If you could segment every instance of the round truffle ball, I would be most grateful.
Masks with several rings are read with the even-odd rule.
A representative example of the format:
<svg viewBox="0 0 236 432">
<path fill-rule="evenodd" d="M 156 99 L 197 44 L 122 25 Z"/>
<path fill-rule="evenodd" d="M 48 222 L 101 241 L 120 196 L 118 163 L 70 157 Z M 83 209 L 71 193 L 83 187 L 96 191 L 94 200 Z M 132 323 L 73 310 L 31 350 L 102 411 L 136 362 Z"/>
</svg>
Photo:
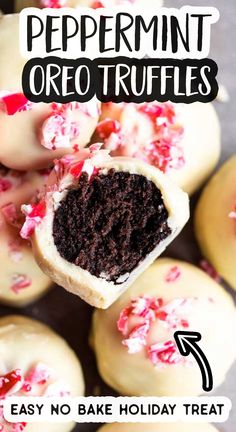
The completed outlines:
<svg viewBox="0 0 236 432">
<path fill-rule="evenodd" d="M 236 319 L 234 303 L 226 291 L 204 272 L 193 265 L 180 261 L 169 259 L 159 259 L 150 267 L 139 278 L 121 298 L 106 311 L 95 310 L 93 318 L 92 337 L 92 344 L 96 355 L 99 372 L 106 383 L 122 394 L 134 396 L 177 396 L 196 395 L 203 393 L 201 372 L 196 361 L 192 356 L 182 357 L 179 352 L 173 334 L 178 330 L 199 332 L 202 336 L 200 346 L 208 359 L 213 373 L 215 388 L 223 382 L 227 372 L 235 359 L 236 353 L 234 338 Z M 222 351 L 222 339 L 225 343 Z"/>
<path fill-rule="evenodd" d="M 75 354 L 64 340 L 48 327 L 41 323 L 31 319 L 19 316 L 8 316 L 0 319 L 0 348 L 1 356 L 0 360 L 1 380 L 1 399 L 9 395 L 20 396 L 46 396 L 54 397 L 69 396 L 73 397 L 78 396 L 82 396 L 84 392 L 84 385 L 83 376 L 80 364 Z M 72 430 L 74 425 L 73 423 L 32 423 L 27 425 L 23 428 L 24 432 L 39 432 L 43 430 L 50 432 L 68 432 Z M 1 419 L 1 425 L 5 425 L 4 419 Z"/>
</svg>

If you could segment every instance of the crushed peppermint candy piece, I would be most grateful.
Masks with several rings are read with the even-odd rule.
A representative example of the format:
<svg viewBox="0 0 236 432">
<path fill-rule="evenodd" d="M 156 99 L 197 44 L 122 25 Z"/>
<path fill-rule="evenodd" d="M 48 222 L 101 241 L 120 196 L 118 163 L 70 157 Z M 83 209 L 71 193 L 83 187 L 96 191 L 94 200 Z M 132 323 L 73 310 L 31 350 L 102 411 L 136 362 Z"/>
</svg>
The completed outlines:
<svg viewBox="0 0 236 432">
<path fill-rule="evenodd" d="M 181 270 L 178 266 L 174 266 L 172 267 L 171 267 L 166 275 L 165 280 L 168 283 L 174 282 L 178 280 L 180 278 L 181 274 Z"/>
<path fill-rule="evenodd" d="M 203 259 L 202 259 L 199 264 L 200 268 L 208 274 L 212 279 L 218 283 L 222 282 L 221 281 L 221 277 L 214 268 L 207 260 Z"/>
<path fill-rule="evenodd" d="M 42 386 L 48 383 L 48 382 L 53 376 L 53 372 L 51 368 L 50 368 L 46 365 L 42 363 L 38 363 L 37 365 L 30 369 L 30 370 L 27 375 L 26 375 L 24 384 L 22 388 L 22 391 L 27 392 L 31 391 L 33 385 L 40 385 Z"/>
<path fill-rule="evenodd" d="M 117 329 L 126 337 L 122 340 L 122 344 L 127 348 L 129 353 L 133 354 L 145 349 L 148 357 L 154 365 L 167 364 L 173 364 L 184 360 L 178 352 L 176 344 L 174 340 L 150 345 L 148 342 L 148 337 L 152 329 L 152 325 L 155 321 L 172 332 L 178 328 L 184 329 L 189 328 L 188 318 L 194 299 L 178 298 L 171 301 L 165 304 L 162 299 L 146 296 L 141 296 L 132 300 L 129 306 L 128 306 L 121 311 L 117 324 Z"/>
<path fill-rule="evenodd" d="M 66 6 L 67 0 L 41 0 L 40 3 L 41 3 L 41 7 L 46 8 L 61 8 L 65 6 Z"/>
<path fill-rule="evenodd" d="M 22 212 L 25 214 L 26 218 L 24 223 L 20 232 L 21 237 L 24 239 L 29 239 L 34 232 L 35 228 L 39 225 L 46 214 L 46 205 L 45 201 L 38 202 L 40 203 L 29 205 L 23 205 L 22 208 Z"/>
<path fill-rule="evenodd" d="M 116 133 L 115 134 L 119 132 L 121 128 L 120 122 L 116 120 L 108 119 L 106 119 L 98 123 L 96 130 L 96 132 L 101 139 L 107 139 L 112 133 Z"/>
<path fill-rule="evenodd" d="M 91 8 L 95 9 L 102 8 L 104 8 L 105 7 L 103 3 L 103 2 L 96 0 L 92 3 Z"/>
<path fill-rule="evenodd" d="M 1 97 L 1 104 L 2 108 L 6 113 L 6 114 L 11 116 L 19 112 L 29 110 L 30 108 L 30 104 L 28 100 L 23 93 L 11 93 L 5 95 Z"/>
<path fill-rule="evenodd" d="M 5 375 L 0 377 L 0 398 L 4 398 L 9 395 L 15 393 L 21 389 L 23 382 L 23 378 L 22 373 L 20 369 L 16 369 Z"/>
<path fill-rule="evenodd" d="M 25 275 L 26 274 L 22 274 L 15 273 L 12 277 L 12 283 L 10 288 L 15 294 L 19 294 L 20 291 L 29 287 L 32 285 L 32 280 Z"/>
<path fill-rule="evenodd" d="M 147 351 L 149 360 L 156 366 L 163 366 L 163 364 L 167 364 L 171 365 L 174 364 L 183 363 L 184 359 L 183 358 L 179 352 L 175 342 L 171 341 L 169 341 L 162 343 L 162 342 L 154 344 L 150 346 L 149 346 Z"/>
<path fill-rule="evenodd" d="M 67 148 L 71 147 L 71 141 L 79 136 L 79 128 L 78 124 L 70 119 L 67 115 L 60 113 L 55 113 L 48 117 L 45 121 L 42 127 L 42 133 L 41 144 L 46 148 L 51 150 L 55 150 L 59 148 Z"/>
</svg>

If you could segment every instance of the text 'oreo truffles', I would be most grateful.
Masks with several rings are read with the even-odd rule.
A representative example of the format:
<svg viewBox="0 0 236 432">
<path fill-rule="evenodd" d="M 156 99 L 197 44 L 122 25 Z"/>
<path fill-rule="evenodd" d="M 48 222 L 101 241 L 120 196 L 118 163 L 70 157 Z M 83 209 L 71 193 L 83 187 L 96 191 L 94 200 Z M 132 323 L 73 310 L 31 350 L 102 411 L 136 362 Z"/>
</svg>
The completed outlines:
<svg viewBox="0 0 236 432">
<path fill-rule="evenodd" d="M 57 162 L 51 175 L 45 192 L 36 206 L 24 206 L 26 221 L 21 233 L 24 238 L 31 237 L 36 259 L 43 271 L 51 277 L 55 282 L 81 297 L 91 305 L 101 308 L 108 308 L 130 285 L 155 259 L 178 234 L 188 219 L 189 212 L 187 195 L 176 186 L 159 170 L 135 159 L 118 157 L 112 159 L 106 150 L 100 150 L 100 144 L 95 144 L 89 148 L 64 158 Z"/>
</svg>

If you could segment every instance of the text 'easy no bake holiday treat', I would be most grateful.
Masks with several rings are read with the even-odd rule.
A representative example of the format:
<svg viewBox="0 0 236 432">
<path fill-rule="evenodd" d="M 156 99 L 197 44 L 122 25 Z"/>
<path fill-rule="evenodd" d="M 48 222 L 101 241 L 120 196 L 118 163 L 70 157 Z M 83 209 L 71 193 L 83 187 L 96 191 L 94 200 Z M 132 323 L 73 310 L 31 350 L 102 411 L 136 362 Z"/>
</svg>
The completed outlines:
<svg viewBox="0 0 236 432">
<path fill-rule="evenodd" d="M 24 238 L 31 238 L 36 260 L 45 273 L 61 286 L 78 295 L 93 306 L 107 308 L 155 259 L 178 234 L 189 217 L 188 197 L 161 172 L 154 167 L 132 158 L 111 158 L 106 150 L 100 150 L 100 145 L 96 144 L 78 153 L 65 157 L 57 162 L 51 175 L 45 192 L 36 206 L 24 206 L 23 210 L 27 218 L 21 233 Z"/>
</svg>

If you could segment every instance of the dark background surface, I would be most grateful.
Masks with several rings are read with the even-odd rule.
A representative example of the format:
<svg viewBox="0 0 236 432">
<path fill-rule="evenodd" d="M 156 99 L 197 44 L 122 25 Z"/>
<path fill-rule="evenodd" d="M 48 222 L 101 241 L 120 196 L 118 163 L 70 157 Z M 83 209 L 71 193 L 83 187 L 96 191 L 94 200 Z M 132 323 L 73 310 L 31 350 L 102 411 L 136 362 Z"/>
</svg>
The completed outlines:
<svg viewBox="0 0 236 432">
<path fill-rule="evenodd" d="M 19 311 L 23 314 L 40 320 L 46 323 L 63 336 L 80 357 L 85 376 L 86 390 L 87 395 L 111 395 L 115 393 L 102 382 L 97 371 L 94 356 L 88 345 L 88 339 L 92 310 L 89 306 L 61 288 L 56 287 L 43 298 L 31 306 Z M 213 26 L 211 53 L 210 57 L 216 61 L 219 67 L 218 82 L 225 86 L 231 99 L 226 103 L 214 102 L 220 118 L 222 127 L 222 163 L 231 154 L 236 152 L 236 51 L 235 47 L 236 39 L 236 0 L 185 0 L 166 0 L 165 6 L 179 7 L 184 5 L 203 6 L 214 6 L 218 8 L 221 14 L 220 21 Z M 167 250 L 166 255 L 186 260 L 198 264 L 201 257 L 193 235 L 191 219 L 183 232 Z M 230 397 L 236 405 L 236 364 L 230 372 L 224 385 L 216 391 L 217 395 Z M 229 422 L 218 426 L 219 430 L 225 432 L 236 432 L 236 408 L 233 407 Z M 89 425 L 78 425 L 75 432 L 93 432 L 97 430 L 97 425 L 87 424 Z M 0 8 L 7 12 L 12 12 L 13 0 L 0 0 Z M 0 314 L 18 313 L 17 309 L 1 307 Z M 194 206 L 199 194 L 192 197 L 192 214 L 194 210 Z M 229 290 L 236 301 L 236 294 Z M 231 343 L 236 343 L 236 339 Z M 201 428 L 199 424 L 199 432 Z"/>
</svg>

